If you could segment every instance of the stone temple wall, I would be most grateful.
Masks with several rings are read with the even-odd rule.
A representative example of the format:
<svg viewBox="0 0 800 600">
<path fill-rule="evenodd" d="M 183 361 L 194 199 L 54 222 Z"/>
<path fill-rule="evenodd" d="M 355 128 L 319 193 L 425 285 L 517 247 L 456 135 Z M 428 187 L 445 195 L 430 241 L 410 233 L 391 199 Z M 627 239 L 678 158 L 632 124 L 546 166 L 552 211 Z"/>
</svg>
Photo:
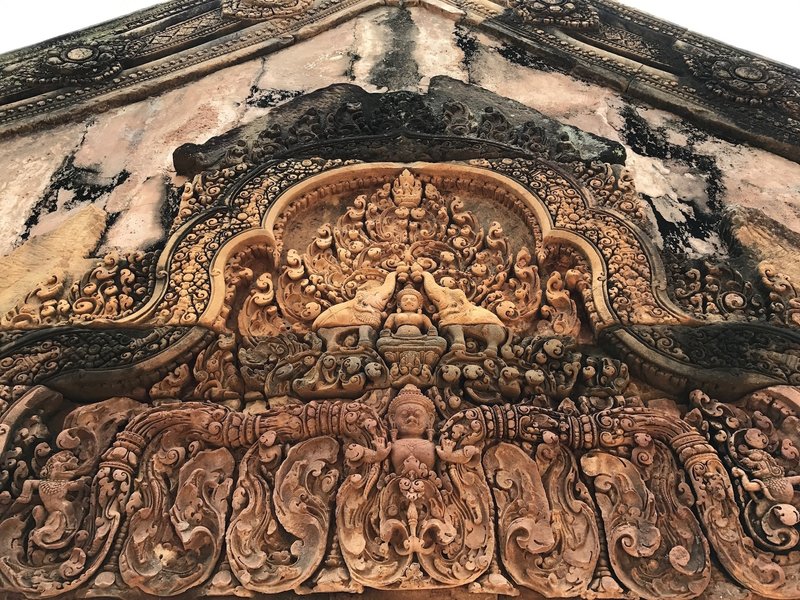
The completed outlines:
<svg viewBox="0 0 800 600">
<path fill-rule="evenodd" d="M 268 597 L 276 594 L 421 598 L 433 593 L 456 597 L 790 599 L 800 597 L 800 199 L 800 73 L 603 0 L 426 1 L 418 3 L 228 0 L 176 0 L 132 16 L 0 58 L 0 594 L 10 598 Z"/>
<path fill-rule="evenodd" d="M 800 269 L 792 258 L 800 230 L 796 202 L 800 180 L 800 167 L 794 162 L 694 127 L 683 118 L 629 99 L 602 85 L 561 72 L 558 64 L 514 48 L 508 41 L 471 31 L 450 18 L 420 7 L 402 8 L 378 8 L 281 51 L 216 71 L 214 75 L 79 121 L 5 138 L 0 149 L 4 173 L 0 185 L 7 210 L 0 226 L 0 249 L 9 284 L 0 298 L 3 311 L 12 308 L 22 290 L 28 290 L 51 274 L 78 274 L 91 264 L 82 260 L 112 250 L 132 251 L 162 242 L 165 238 L 164 209 L 170 190 L 185 183 L 185 174 L 177 175 L 171 154 L 184 143 L 199 143 L 268 115 L 273 108 L 303 94 L 337 83 L 357 85 L 372 93 L 405 90 L 425 93 L 433 77 L 445 76 L 489 90 L 561 122 L 622 144 L 627 151 L 626 165 L 648 205 L 648 218 L 657 226 L 656 245 L 670 252 L 688 252 L 692 257 L 724 260 L 730 257 L 729 223 L 734 223 L 734 236 L 763 260 L 779 262 L 783 271 L 800 281 Z M 65 244 L 52 239 L 54 230 L 61 230 Z M 24 250 L 25 241 L 40 238 Z"/>
</svg>

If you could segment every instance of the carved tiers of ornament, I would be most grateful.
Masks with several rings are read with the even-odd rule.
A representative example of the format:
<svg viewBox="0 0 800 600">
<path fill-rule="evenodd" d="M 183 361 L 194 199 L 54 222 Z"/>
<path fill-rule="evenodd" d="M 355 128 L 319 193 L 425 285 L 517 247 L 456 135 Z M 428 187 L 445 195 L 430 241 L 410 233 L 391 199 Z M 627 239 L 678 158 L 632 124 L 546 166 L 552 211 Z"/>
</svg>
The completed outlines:
<svg viewBox="0 0 800 600">
<path fill-rule="evenodd" d="M 313 5 L 313 0 L 222 0 L 222 15 L 250 20 L 261 20 L 275 18 L 293 17 L 301 14 Z"/>
<path fill-rule="evenodd" d="M 695 598 L 709 590 L 714 560 L 742 587 L 768 599 L 785 600 L 798 596 L 800 440 L 796 434 L 800 394 L 796 388 L 772 388 L 750 395 L 734 405 L 720 404 L 697 390 L 681 415 L 658 410 L 632 395 L 603 406 L 563 399 L 555 409 L 528 402 L 466 409 L 443 421 L 431 396 L 408 383 L 380 408 L 340 400 L 281 406 L 252 415 L 209 403 L 173 402 L 154 409 L 124 397 L 75 408 L 47 388 L 33 387 L 3 419 L 5 450 L 0 468 L 0 570 L 2 591 L 40 597 L 72 597 L 75 593 L 123 599 L 135 591 L 161 597 L 250 594 L 359 592 L 367 588 L 396 590 L 458 587 L 515 596 L 524 587 L 550 598 Z"/>
<path fill-rule="evenodd" d="M 702 275 L 705 288 L 677 286 L 677 308 L 659 288 L 659 258 L 638 229 L 642 207 L 629 176 L 620 167 L 575 161 L 566 168 L 536 159 L 499 159 L 458 163 L 372 164 L 326 159 L 286 160 L 258 170 L 246 162 L 197 177 L 183 195 L 167 251 L 156 261 L 154 255 L 109 257 L 73 284 L 56 282 L 36 288 L 3 318 L 4 329 L 34 329 L 61 324 L 111 327 L 114 322 L 137 327 L 136 336 L 118 330 L 52 333 L 46 338 L 9 332 L 0 352 L 0 386 L 32 385 L 56 377 L 74 386 L 83 367 L 74 357 L 84 355 L 94 378 L 113 365 L 135 372 L 137 361 L 156 361 L 159 366 L 130 375 L 155 402 L 176 394 L 222 402 L 233 408 L 266 402 L 275 395 L 307 400 L 335 392 L 348 399 L 377 394 L 387 381 L 440 389 L 446 406 L 508 402 L 539 386 L 542 375 L 525 356 L 525 337 L 595 339 L 610 327 L 609 340 L 639 375 L 683 389 L 690 384 L 685 368 L 704 384 L 714 377 L 703 369 L 737 368 L 753 374 L 730 389 L 740 394 L 759 386 L 791 381 L 798 342 L 789 331 L 771 331 L 766 322 L 784 327 L 797 323 L 797 291 L 784 278 L 766 268 L 762 283 L 755 282 L 764 311 L 738 313 L 734 308 L 750 294 L 742 279 L 742 295 L 728 288 L 716 299 L 718 284 Z M 202 338 L 181 329 L 199 325 L 220 335 L 237 334 L 235 345 L 207 352 L 205 363 L 186 369 L 181 339 L 194 351 Z M 715 319 L 713 306 L 722 306 L 725 320 L 752 320 L 752 327 L 727 331 L 682 326 Z M 455 325 L 434 302 L 434 295 L 461 294 L 456 303 L 471 322 Z M 397 310 L 403 295 L 418 296 L 418 308 Z M 365 317 L 362 324 L 342 322 L 350 310 Z M 749 355 L 736 350 L 743 339 L 754 348 Z M 176 348 L 167 347 L 156 337 L 165 335 Z M 365 302 L 372 293 L 379 310 Z M 253 241 L 233 249 L 238 238 Z"/>
<path fill-rule="evenodd" d="M 8 54 L 0 67 L 5 77 L 0 78 L 0 124 L 15 132 L 40 122 L 69 119 L 90 108 L 146 98 L 173 85 L 177 71 L 200 74 L 226 65 L 225 57 L 254 58 L 305 38 L 302 28 L 312 25 L 314 34 L 358 14 L 359 0 L 314 3 L 307 0 L 228 0 L 199 8 L 183 0 L 157 6 L 74 35 L 53 44 L 41 44 Z M 478 32 L 491 33 L 495 18 L 507 7 L 514 25 L 508 30 L 508 44 L 520 53 L 533 44 L 566 59 L 553 62 L 553 67 L 568 73 L 574 63 L 613 87 L 614 81 L 636 77 L 640 85 L 628 88 L 627 93 L 645 101 L 657 98 L 677 112 L 708 126 L 725 117 L 741 138 L 756 144 L 769 144 L 769 149 L 797 159 L 800 104 L 796 71 L 760 58 L 747 57 L 748 66 L 736 63 L 742 52 L 689 33 L 608 0 L 532 0 L 491 3 L 468 0 L 448 0 L 454 10 L 466 13 L 465 22 Z M 695 49 L 712 60 L 696 72 L 719 73 L 718 83 L 708 83 L 717 93 L 707 93 L 694 77 L 684 77 L 686 67 L 671 40 L 677 37 Z M 718 94 L 741 100 L 760 111 L 739 110 L 719 100 Z M 629 61 L 633 58 L 656 68 L 658 72 L 645 72 Z M 435 2 L 422 2 L 421 9 L 438 11 Z M 767 96 L 783 80 L 786 85 Z M 585 47 L 587 42 L 603 49 Z M 269 39 L 281 42 L 260 44 Z M 677 73 L 682 81 L 673 81 Z"/>
<path fill-rule="evenodd" d="M 700 79 L 707 89 L 717 95 L 741 104 L 759 107 L 773 107 L 790 115 L 795 119 L 800 118 L 800 86 L 797 80 L 784 68 L 754 57 L 740 55 L 732 52 L 721 54 L 715 53 L 711 50 L 699 50 L 693 49 L 683 56 L 693 75 Z"/>
<path fill-rule="evenodd" d="M 542 26 L 550 25 L 567 29 L 594 29 L 601 23 L 598 11 L 588 2 L 584 0 L 512 0 L 513 10 L 521 17 L 524 22 Z"/>
<path fill-rule="evenodd" d="M 615 269 L 615 277 L 627 277 L 637 270 L 641 275 L 640 283 L 633 286 L 620 287 L 620 291 L 612 295 L 612 301 L 620 310 L 620 316 L 624 319 L 665 319 L 668 311 L 659 306 L 651 291 L 642 290 L 640 297 L 635 289 L 651 286 L 651 273 L 644 258 L 645 251 L 633 235 L 629 233 L 611 216 L 602 217 L 597 216 L 606 222 L 600 227 L 605 231 L 616 231 L 619 235 L 618 252 L 612 250 L 617 241 L 603 247 L 608 259 L 623 263 L 625 268 Z M 523 184 L 538 190 L 543 181 L 553 178 L 552 193 L 553 202 L 548 208 L 554 215 L 573 203 L 577 212 L 565 219 L 557 219 L 557 226 L 584 232 L 590 237 L 596 234 L 596 229 L 588 225 L 592 218 L 585 219 L 579 215 L 592 211 L 572 183 L 556 176 L 556 172 L 548 170 L 535 161 L 497 161 L 493 163 L 479 161 L 474 163 L 482 168 L 489 167 L 514 179 L 522 179 Z M 267 177 L 261 176 L 255 178 L 252 184 L 247 184 L 236 200 L 240 210 L 231 215 L 229 222 L 233 229 L 247 227 L 257 213 L 262 214 L 271 199 L 279 196 L 282 187 L 296 181 L 295 177 L 306 177 L 315 171 L 322 172 L 344 164 L 340 161 L 307 160 L 282 162 Z M 642 213 L 641 202 L 636 195 L 630 178 L 621 170 L 618 174 L 614 169 L 598 163 L 588 167 L 580 163 L 574 163 L 574 168 L 579 180 L 596 193 L 592 200 L 601 206 L 607 206 L 637 219 Z M 198 300 L 207 297 L 189 293 L 189 288 L 197 288 L 207 277 L 201 264 L 190 266 L 194 277 L 191 281 L 185 280 L 183 271 L 190 265 L 184 263 L 181 269 L 176 271 L 172 279 L 176 289 L 168 294 L 182 304 L 179 311 L 165 307 L 161 310 L 165 316 L 171 313 L 172 323 L 190 323 L 189 318 L 197 319 L 189 313 L 199 314 L 200 305 L 196 308 L 189 303 L 198 304 Z M 338 283 L 323 283 L 324 290 L 333 290 L 334 299 L 341 297 L 341 292 L 337 286 L 345 281 L 356 265 L 354 251 L 339 239 L 336 246 L 354 255 L 343 259 L 347 266 Z M 329 301 L 321 291 L 319 297 L 305 301 L 302 308 L 288 309 L 295 319 L 299 310 L 309 310 L 303 319 L 307 321 L 313 319 L 311 314 L 324 308 Z M 228 169 L 229 175 L 223 176 L 211 191 L 219 197 L 223 197 L 225 187 L 232 184 L 238 172 L 245 172 L 249 170 L 247 163 L 239 163 L 241 170 Z M 181 206 L 195 206 L 194 210 L 203 210 L 193 199 L 203 199 L 205 191 L 196 184 L 186 190 Z M 398 254 L 398 249 L 387 250 L 391 238 L 385 238 L 382 245 L 372 251 L 393 256 L 398 260 L 410 261 Z M 494 194 L 505 195 L 507 201 L 521 203 L 494 183 L 485 182 L 477 185 L 485 185 Z M 182 255 L 195 257 L 195 261 L 204 254 L 208 255 L 207 246 L 197 245 L 199 252 L 195 252 L 188 245 Z M 304 268 L 299 251 L 284 258 L 295 268 Z M 379 201 L 379 195 L 372 193 L 357 201 L 363 204 L 368 200 L 373 203 Z M 291 210 L 297 210 L 306 205 L 307 200 L 301 197 Z M 532 184 L 526 176 L 535 171 L 540 181 Z M 495 236 L 500 232 L 491 226 L 488 231 L 479 235 Z M 205 237 L 204 227 L 198 223 L 197 239 Z M 353 188 L 361 184 L 361 179 L 341 184 Z M 353 243 L 357 246 L 363 243 L 354 229 L 352 234 L 357 236 Z M 372 264 L 376 259 L 361 258 L 359 263 Z M 536 219 L 530 214 L 524 218 L 527 223 L 535 223 Z M 277 232 L 283 227 L 281 216 L 276 222 Z M 324 230 L 324 236 L 333 239 L 333 231 Z M 495 292 L 490 301 L 502 302 Z M 522 253 L 518 258 L 524 262 L 530 261 Z M 424 223 L 416 223 L 411 219 L 413 227 L 422 227 Z M 278 234 L 278 250 L 282 251 L 282 242 Z M 629 255 L 638 257 L 635 262 L 627 260 Z M 418 252 L 421 247 L 418 243 L 411 252 Z M 350 291 L 358 282 L 348 282 Z M 183 209 L 176 222 L 183 221 Z M 354 208 L 355 212 L 363 212 L 365 208 Z M 315 198 L 326 191 L 313 193 Z M 431 214 L 426 213 L 425 219 L 432 219 Z M 308 249 L 309 256 L 315 253 Z M 303 279 L 298 270 L 298 279 Z M 457 265 L 447 268 L 458 269 Z M 421 235 L 427 235 L 422 228 Z M 455 264 L 462 262 L 459 257 Z M 320 244 L 330 244 L 327 240 Z M 468 245 L 474 243 L 466 239 Z M 207 234 L 214 235 L 210 229 Z M 521 247 L 514 252 L 520 253 Z"/>
<path fill-rule="evenodd" d="M 246 342 L 238 357 L 246 369 L 245 387 L 248 398 L 282 395 L 304 399 L 332 397 L 359 397 L 381 389 L 413 384 L 426 389 L 437 384 L 442 390 L 439 400 L 448 414 L 465 403 L 496 403 L 547 388 L 572 389 L 576 377 L 541 371 L 548 359 L 533 363 L 534 347 L 526 336 L 553 338 L 544 347 L 557 363 L 569 338 L 581 332 L 581 322 L 570 290 L 578 292 L 584 276 L 575 268 L 549 272 L 542 281 L 534 253 L 541 235 L 528 208 L 499 188 L 484 188 L 533 229 L 515 234 L 523 244 L 516 250 L 498 222 L 482 227 L 480 217 L 466 208 L 457 191 L 467 194 L 477 211 L 483 209 L 475 194 L 482 186 L 463 186 L 457 179 L 427 175 L 418 176 L 406 169 L 381 184 L 381 179 L 356 180 L 356 186 L 378 187 L 378 192 L 358 195 L 345 206 L 335 224 L 322 223 L 304 253 L 289 246 L 321 209 L 347 197 L 339 185 L 322 188 L 292 204 L 275 222 L 274 233 L 280 262 L 273 270 L 257 274 L 254 267 L 243 270 L 251 287 L 241 288 L 242 306 L 226 308 L 224 313 L 239 314 L 237 327 Z"/>
<path fill-rule="evenodd" d="M 184 189 L 164 255 L 109 256 L 73 285 L 36 290 L 5 319 L 11 327 L 89 323 L 93 325 L 0 333 L 0 593 L 53 598 L 211 597 L 445 589 L 511 596 L 527 591 L 549 598 L 688 599 L 714 593 L 718 581 L 774 600 L 792 600 L 800 595 L 800 435 L 800 394 L 795 387 L 761 389 L 776 379 L 800 385 L 800 339 L 792 328 L 759 323 L 703 324 L 688 317 L 661 295 L 658 257 L 639 228 L 643 207 L 622 167 L 571 158 L 561 166 L 537 157 L 445 162 L 373 163 L 316 158 L 252 162 L 275 139 L 297 144 L 320 123 L 337 122 L 329 115 L 307 113 L 285 131 L 265 136 L 225 168 L 197 176 Z M 536 127 L 514 126 L 497 110 L 485 110 L 478 119 L 463 104 L 445 106 L 447 128 L 484 136 L 473 143 L 527 140 L 538 152 L 545 136 Z M 765 266 L 760 276 L 770 307 L 756 317 L 788 325 L 800 314 L 796 291 L 789 281 Z M 678 298 L 689 305 L 736 307 L 740 287 L 747 305 L 753 286 L 728 287 L 701 274 L 704 284 Z M 735 403 L 724 404 L 688 386 L 702 376 Z M 392 97 L 393 107 L 419 104 L 414 94 Z M 575 151 L 565 139 L 561 157 Z M 345 116 L 361 122 L 352 105 Z"/>
</svg>

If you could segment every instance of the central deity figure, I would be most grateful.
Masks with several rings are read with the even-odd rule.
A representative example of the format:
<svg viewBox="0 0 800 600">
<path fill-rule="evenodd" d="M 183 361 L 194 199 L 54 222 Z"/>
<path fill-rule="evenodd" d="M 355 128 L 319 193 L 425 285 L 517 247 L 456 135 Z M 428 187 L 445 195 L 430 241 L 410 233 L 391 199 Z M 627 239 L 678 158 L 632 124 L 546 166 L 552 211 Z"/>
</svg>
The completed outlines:
<svg viewBox="0 0 800 600">
<path fill-rule="evenodd" d="M 384 325 L 384 334 L 392 334 L 397 337 L 406 338 L 419 336 L 426 332 L 429 336 L 438 334 L 429 317 L 422 312 L 423 297 L 418 291 L 411 287 L 406 287 L 397 294 L 397 312 L 390 314 Z"/>
<path fill-rule="evenodd" d="M 397 292 L 397 311 L 389 315 L 385 322 L 376 346 L 389 365 L 390 376 L 395 387 L 400 387 L 406 384 L 413 384 L 421 386 L 430 386 L 434 380 L 434 367 L 445 351 L 447 344 L 445 339 L 440 337 L 430 318 L 422 312 L 423 300 L 422 294 L 412 287 L 408 286 Z"/>
<path fill-rule="evenodd" d="M 388 411 L 392 440 L 390 457 L 395 474 L 403 476 L 413 472 L 419 475 L 433 470 L 435 461 L 435 445 L 433 441 L 435 410 L 434 403 L 415 386 L 410 384 L 405 386 L 391 402 Z"/>
</svg>

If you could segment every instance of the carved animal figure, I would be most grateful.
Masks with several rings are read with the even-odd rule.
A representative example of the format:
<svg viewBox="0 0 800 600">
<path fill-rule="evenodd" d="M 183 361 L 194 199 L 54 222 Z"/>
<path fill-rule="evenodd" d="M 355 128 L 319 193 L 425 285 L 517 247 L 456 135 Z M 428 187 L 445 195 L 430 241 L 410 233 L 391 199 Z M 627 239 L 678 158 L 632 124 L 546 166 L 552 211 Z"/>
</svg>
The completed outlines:
<svg viewBox="0 0 800 600">
<path fill-rule="evenodd" d="M 439 321 L 440 326 L 457 325 L 497 325 L 503 327 L 503 323 L 496 314 L 482 307 L 476 306 L 468 300 L 464 291 L 458 288 L 452 289 L 438 285 L 431 273 L 423 271 L 424 288 L 427 295 L 434 303 L 438 309 Z"/>
<path fill-rule="evenodd" d="M 380 286 L 368 286 L 357 291 L 353 299 L 330 307 L 316 318 L 312 325 L 312 330 L 317 331 L 323 328 L 368 326 L 374 329 L 379 329 L 384 319 L 383 310 L 394 293 L 396 282 L 396 274 L 391 272 Z"/>
<path fill-rule="evenodd" d="M 77 531 L 83 515 L 82 503 L 69 497 L 70 493 L 81 493 L 88 490 L 89 477 L 83 477 L 73 480 L 73 476 L 78 470 L 78 460 L 71 452 L 61 451 L 52 456 L 42 470 L 42 480 L 26 480 L 21 494 L 17 501 L 21 503 L 29 502 L 34 492 L 38 491 L 42 504 L 34 508 L 33 515 L 36 526 L 31 533 L 30 540 L 41 548 L 51 550 L 62 549 L 68 545 Z"/>
<path fill-rule="evenodd" d="M 439 324 L 451 342 L 451 351 L 464 351 L 466 347 L 465 333 L 482 340 L 485 344 L 485 356 L 494 357 L 498 355 L 499 347 L 505 340 L 506 329 L 502 322 L 497 315 L 486 309 L 475 305 L 468 300 L 463 290 L 457 288 L 453 289 L 441 286 L 436 282 L 432 274 L 424 271 L 423 276 L 425 292 L 438 308 Z"/>
</svg>

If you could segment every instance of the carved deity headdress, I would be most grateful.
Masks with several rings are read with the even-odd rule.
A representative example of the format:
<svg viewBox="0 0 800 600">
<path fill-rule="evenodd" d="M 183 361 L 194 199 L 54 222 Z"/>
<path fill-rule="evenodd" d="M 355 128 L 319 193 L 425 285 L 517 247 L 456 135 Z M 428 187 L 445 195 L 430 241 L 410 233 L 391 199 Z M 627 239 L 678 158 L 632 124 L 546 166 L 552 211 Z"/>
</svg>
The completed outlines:
<svg viewBox="0 0 800 600">
<path fill-rule="evenodd" d="M 408 208 L 414 208 L 419 206 L 422 200 L 423 191 L 422 190 L 422 182 L 418 179 L 406 168 L 394 182 L 392 189 L 392 194 L 395 202 L 398 206 Z"/>
<path fill-rule="evenodd" d="M 407 404 L 415 404 L 423 408 L 429 417 L 429 426 L 433 428 L 436 412 L 434 404 L 419 388 L 412 384 L 406 384 L 391 402 L 388 409 L 388 416 L 391 422 L 394 424 L 395 416 L 400 407 Z"/>
<path fill-rule="evenodd" d="M 403 288 L 396 294 L 396 298 L 398 305 L 398 311 L 399 309 L 399 305 L 402 299 L 406 296 L 413 296 L 417 301 L 420 306 L 424 303 L 424 298 L 422 294 L 417 290 L 409 285 Z"/>
</svg>

